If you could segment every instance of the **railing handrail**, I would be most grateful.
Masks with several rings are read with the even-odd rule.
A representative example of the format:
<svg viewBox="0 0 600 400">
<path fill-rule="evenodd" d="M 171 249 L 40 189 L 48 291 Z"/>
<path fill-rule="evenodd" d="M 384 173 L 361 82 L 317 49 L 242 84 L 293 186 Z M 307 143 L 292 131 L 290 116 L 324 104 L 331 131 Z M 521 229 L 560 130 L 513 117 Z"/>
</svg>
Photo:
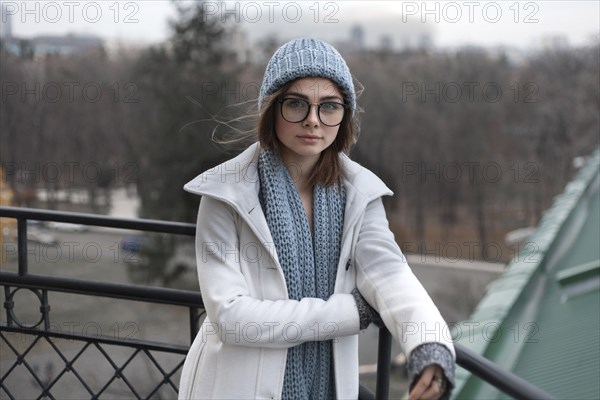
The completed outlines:
<svg viewBox="0 0 600 400">
<path fill-rule="evenodd" d="M 191 236 L 195 236 L 195 224 L 148 219 L 132 219 L 117 217 L 102 216 L 94 214 L 27 208 L 0 206 L 0 217 L 45 221 L 51 221 L 82 224 L 88 225 L 137 230 L 164 233 L 179 234 Z"/>
<path fill-rule="evenodd" d="M 20 275 L 16 273 L 4 272 L 0 272 L 0 281 L 4 284 L 9 284 L 21 287 L 41 289 L 79 294 L 123 299 L 137 301 L 203 308 L 203 304 L 200 292 L 186 290 L 123 284 L 68 278 L 61 278 L 44 275 Z"/>
</svg>

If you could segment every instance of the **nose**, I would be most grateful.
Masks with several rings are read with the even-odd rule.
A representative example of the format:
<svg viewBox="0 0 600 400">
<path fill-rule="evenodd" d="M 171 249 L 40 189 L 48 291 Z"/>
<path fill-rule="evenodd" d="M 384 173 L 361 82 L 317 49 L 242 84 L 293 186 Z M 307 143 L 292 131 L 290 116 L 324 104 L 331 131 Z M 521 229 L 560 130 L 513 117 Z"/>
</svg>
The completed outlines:
<svg viewBox="0 0 600 400">
<path fill-rule="evenodd" d="M 304 118 L 303 125 L 306 126 L 311 126 L 315 127 L 319 125 L 319 118 L 318 114 L 319 110 L 317 105 L 313 104 L 309 105 L 309 112 L 305 119 Z"/>
</svg>

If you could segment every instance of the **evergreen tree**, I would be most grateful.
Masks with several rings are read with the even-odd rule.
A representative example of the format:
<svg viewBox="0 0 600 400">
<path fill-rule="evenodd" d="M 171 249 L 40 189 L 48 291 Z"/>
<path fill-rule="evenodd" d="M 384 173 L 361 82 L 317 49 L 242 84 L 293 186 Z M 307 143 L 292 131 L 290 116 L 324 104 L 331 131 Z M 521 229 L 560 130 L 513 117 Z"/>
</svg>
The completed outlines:
<svg viewBox="0 0 600 400">
<path fill-rule="evenodd" d="M 222 161 L 224 157 L 212 143 L 211 135 L 216 123 L 213 118 L 226 104 L 227 97 L 221 94 L 235 86 L 232 56 L 227 45 L 228 30 L 221 23 L 205 14 L 200 3 L 185 7 L 178 4 L 178 19 L 171 24 L 173 35 L 166 44 L 150 48 L 143 52 L 136 67 L 135 75 L 139 83 L 141 102 L 136 120 L 143 121 L 136 134 L 134 149 L 139 167 L 138 189 L 141 199 L 140 217 L 148 217 L 161 219 L 194 222 L 198 204 L 198 198 L 183 191 L 182 186 L 197 174 Z"/>
</svg>

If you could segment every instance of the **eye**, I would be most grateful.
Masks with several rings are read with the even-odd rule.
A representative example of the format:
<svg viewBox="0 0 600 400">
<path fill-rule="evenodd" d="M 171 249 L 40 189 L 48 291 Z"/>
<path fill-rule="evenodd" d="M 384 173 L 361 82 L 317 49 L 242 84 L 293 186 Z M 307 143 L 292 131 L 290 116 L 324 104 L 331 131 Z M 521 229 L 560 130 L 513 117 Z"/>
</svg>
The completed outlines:
<svg viewBox="0 0 600 400">
<path fill-rule="evenodd" d="M 343 108 L 343 105 L 339 103 L 333 102 L 326 102 L 321 104 L 321 110 L 328 112 L 332 112 L 340 110 Z"/>
<path fill-rule="evenodd" d="M 285 99 L 285 105 L 290 108 L 305 108 L 306 106 L 306 102 L 302 101 L 304 100 L 291 98 L 289 99 Z"/>
</svg>

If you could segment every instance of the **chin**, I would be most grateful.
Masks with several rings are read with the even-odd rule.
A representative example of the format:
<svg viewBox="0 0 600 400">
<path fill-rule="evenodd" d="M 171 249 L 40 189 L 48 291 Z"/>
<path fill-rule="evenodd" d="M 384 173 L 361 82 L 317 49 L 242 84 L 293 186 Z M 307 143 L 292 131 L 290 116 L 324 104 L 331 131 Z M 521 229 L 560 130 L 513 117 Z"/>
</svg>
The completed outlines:
<svg viewBox="0 0 600 400">
<path fill-rule="evenodd" d="M 311 146 L 304 146 L 300 148 L 293 149 L 291 150 L 300 156 L 314 156 L 319 155 L 328 147 L 326 147 L 315 145 Z"/>
</svg>

